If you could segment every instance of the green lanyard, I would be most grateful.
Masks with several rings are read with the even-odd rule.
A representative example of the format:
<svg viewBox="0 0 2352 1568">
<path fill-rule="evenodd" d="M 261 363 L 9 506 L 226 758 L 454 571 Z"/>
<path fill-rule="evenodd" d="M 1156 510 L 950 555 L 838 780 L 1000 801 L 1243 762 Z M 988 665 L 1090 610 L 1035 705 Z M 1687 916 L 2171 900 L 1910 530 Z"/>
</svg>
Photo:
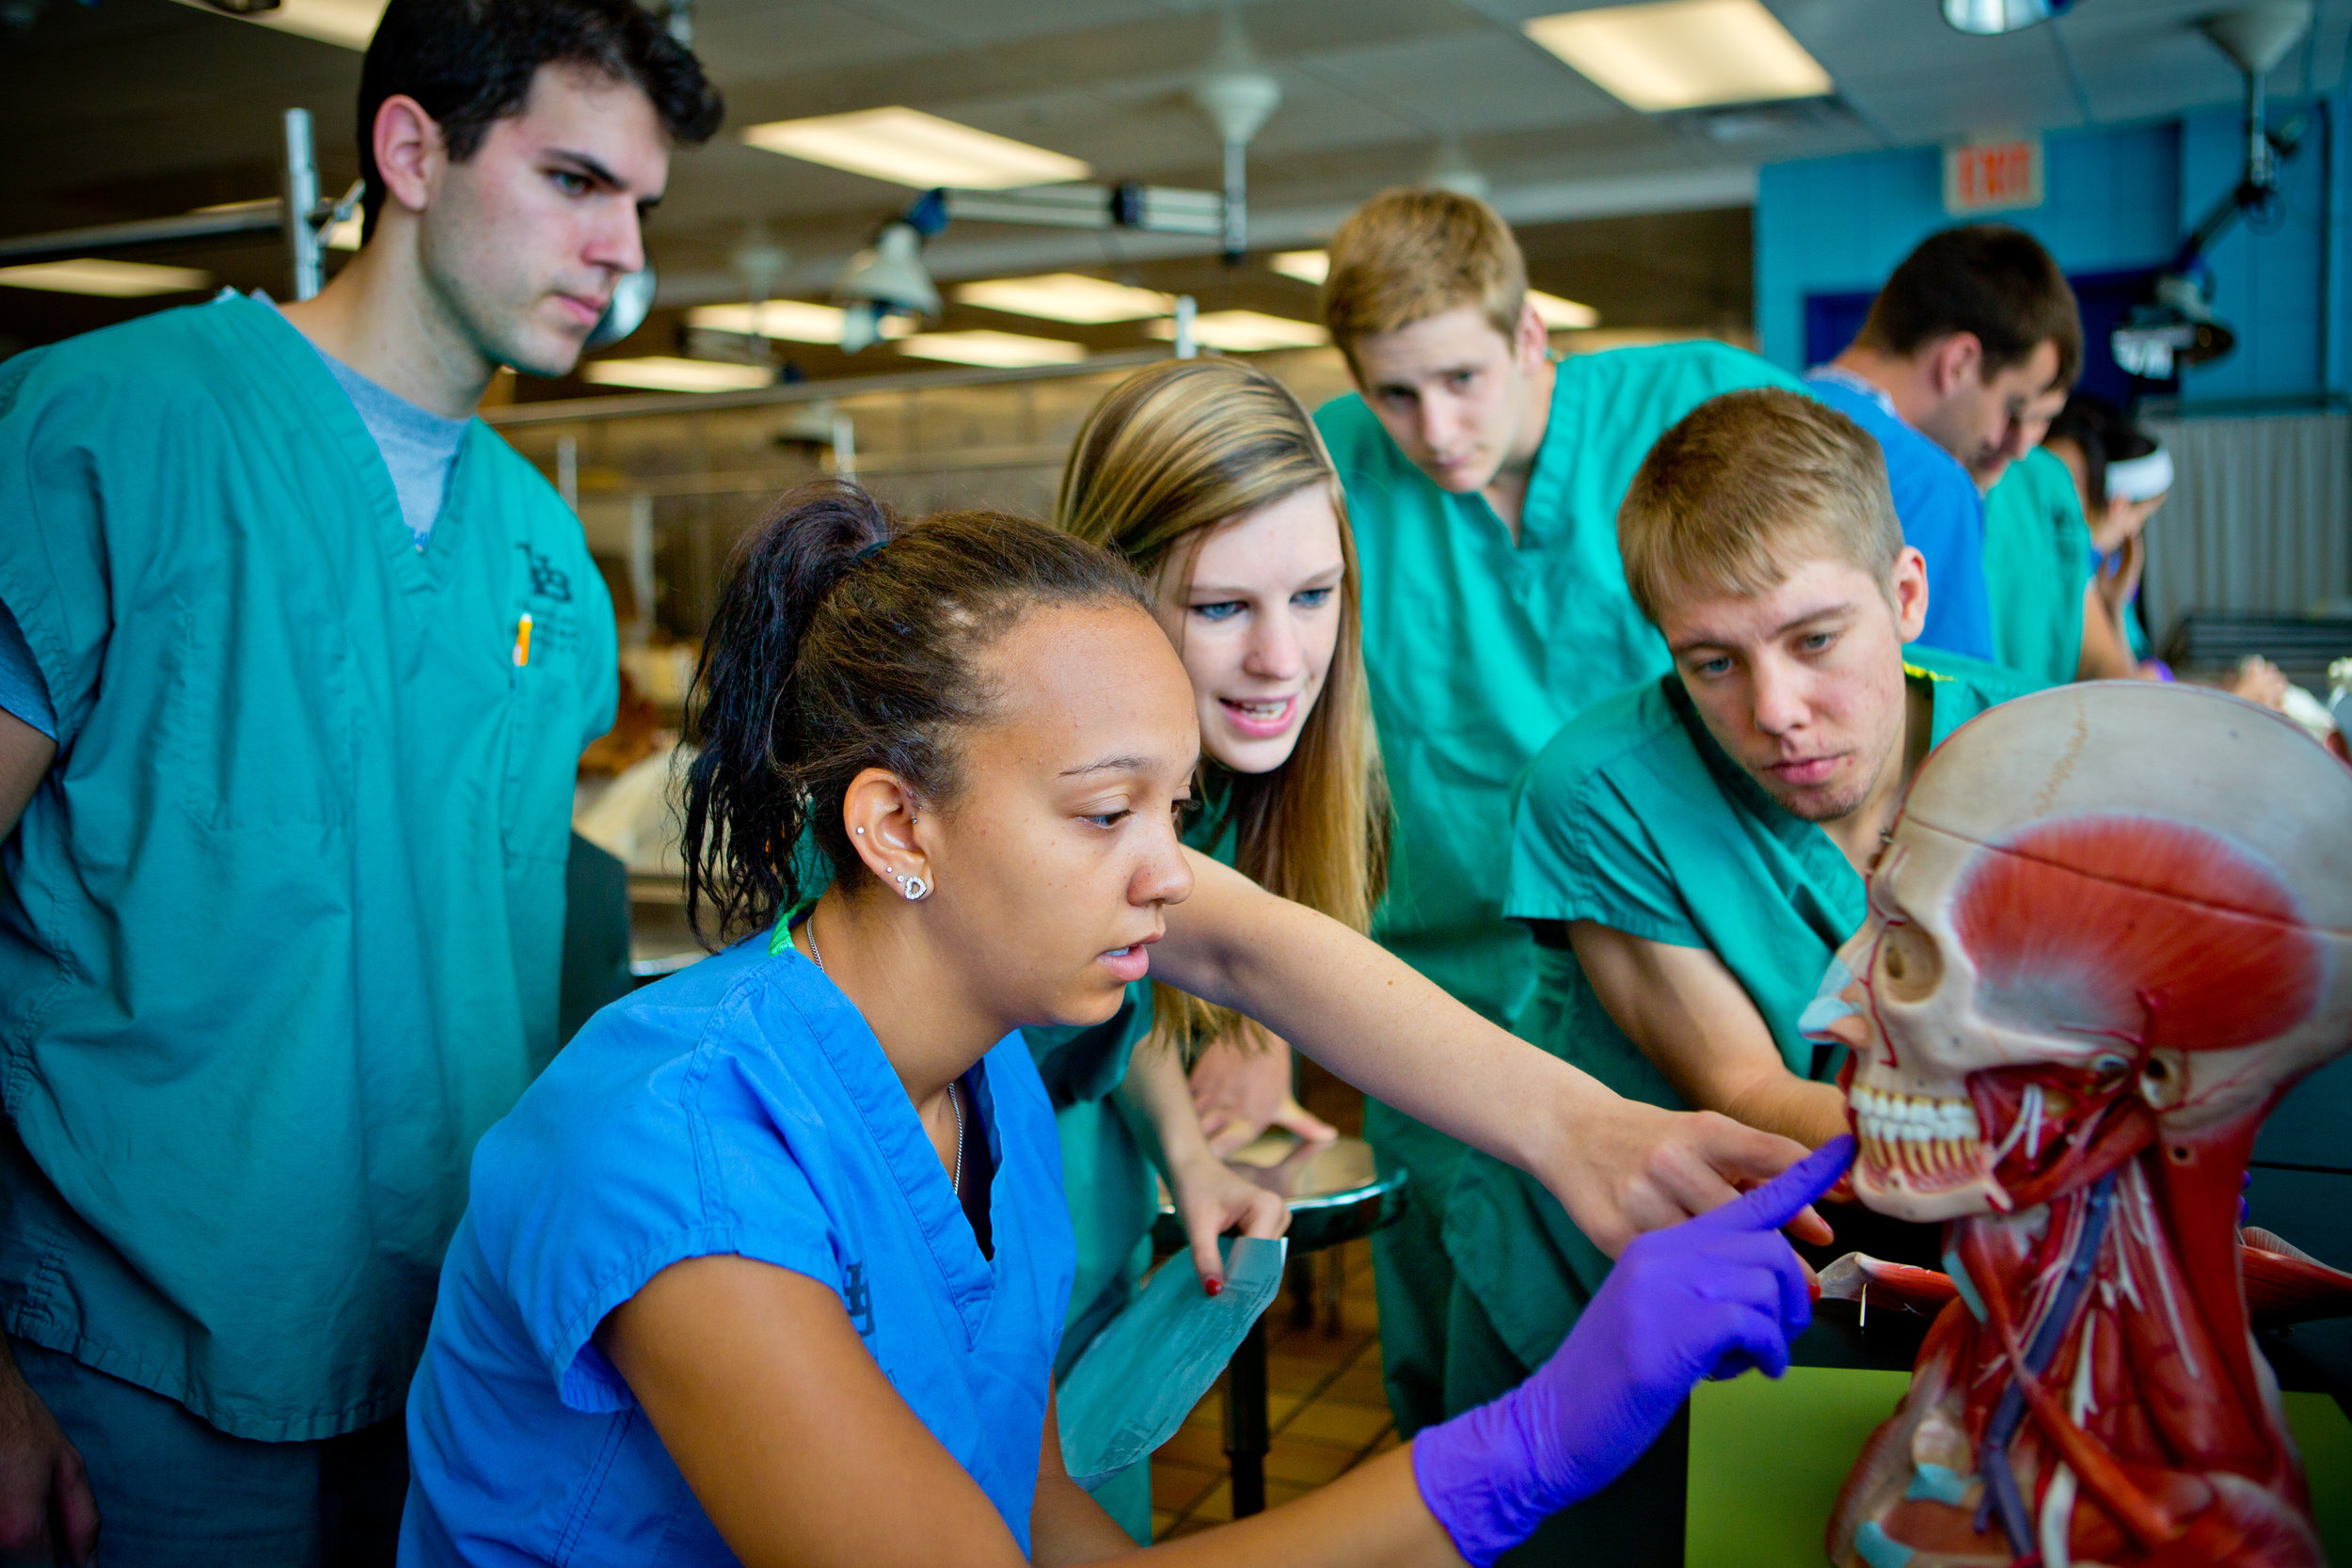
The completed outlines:
<svg viewBox="0 0 2352 1568">
<path fill-rule="evenodd" d="M 787 952 L 798 952 L 790 933 L 790 927 L 811 911 L 818 899 L 810 897 L 780 914 L 771 931 L 768 945 L 770 957 L 779 957 Z"/>
</svg>

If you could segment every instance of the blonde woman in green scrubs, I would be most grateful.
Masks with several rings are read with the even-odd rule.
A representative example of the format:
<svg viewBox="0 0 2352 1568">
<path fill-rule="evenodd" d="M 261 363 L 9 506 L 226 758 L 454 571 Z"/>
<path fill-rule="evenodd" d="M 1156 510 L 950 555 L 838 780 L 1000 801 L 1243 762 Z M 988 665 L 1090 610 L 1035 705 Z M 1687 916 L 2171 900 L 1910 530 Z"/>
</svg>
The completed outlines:
<svg viewBox="0 0 2352 1568">
<path fill-rule="evenodd" d="M 1058 498 L 1058 525 L 1123 556 L 1158 588 L 1159 616 L 1194 685 L 1204 756 L 1199 809 L 1184 840 L 1269 890 L 1364 930 L 1384 878 L 1387 808 L 1361 666 L 1354 554 L 1336 476 L 1304 409 L 1278 381 L 1235 360 L 1194 359 L 1153 367 L 1116 388 L 1082 428 Z M 1119 1015 L 1096 1028 L 1027 1032 L 1056 1107 L 1079 1258 L 1058 1370 L 1064 1370 L 1131 1298 L 1150 1258 L 1147 1237 L 1156 1205 L 1152 1165 L 1166 1176 L 1203 1281 L 1217 1286 L 1219 1231 L 1279 1235 L 1289 1219 L 1281 1200 L 1228 1170 L 1203 1132 L 1185 1066 L 1214 1050 L 1225 1082 L 1276 1079 L 1268 1120 L 1313 1137 L 1332 1134 L 1288 1099 L 1288 1048 L 1237 1016 L 1148 980 L 1136 982 Z M 1141 1465 L 1097 1495 L 1139 1539 L 1148 1539 L 1148 1480 Z"/>
</svg>

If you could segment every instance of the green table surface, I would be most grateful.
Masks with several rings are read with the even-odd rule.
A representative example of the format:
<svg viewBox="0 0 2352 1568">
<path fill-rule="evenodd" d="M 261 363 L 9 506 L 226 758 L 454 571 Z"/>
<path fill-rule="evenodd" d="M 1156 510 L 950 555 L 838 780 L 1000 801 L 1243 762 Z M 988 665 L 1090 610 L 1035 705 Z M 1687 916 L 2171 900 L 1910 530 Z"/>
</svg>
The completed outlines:
<svg viewBox="0 0 2352 1568">
<path fill-rule="evenodd" d="M 1687 1568 L 1819 1568 L 1827 1561 L 1823 1539 L 1837 1493 L 1869 1433 L 1891 1414 L 1910 1383 L 1908 1372 L 1793 1366 L 1779 1382 L 1751 1374 L 1730 1382 L 1701 1385 L 1692 1400 L 1685 1547 Z M 2331 1561 L 2352 1566 L 2352 1423 L 2332 1398 L 2316 1392 L 2283 1395 L 2288 1422 L 2302 1453 L 2319 1530 Z"/>
</svg>

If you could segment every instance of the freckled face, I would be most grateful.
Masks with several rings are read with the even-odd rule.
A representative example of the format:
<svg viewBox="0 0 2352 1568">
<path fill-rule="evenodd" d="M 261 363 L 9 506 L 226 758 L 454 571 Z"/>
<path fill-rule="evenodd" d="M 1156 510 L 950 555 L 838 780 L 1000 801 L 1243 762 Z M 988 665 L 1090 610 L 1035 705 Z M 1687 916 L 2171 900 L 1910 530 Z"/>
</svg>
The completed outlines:
<svg viewBox="0 0 2352 1568">
<path fill-rule="evenodd" d="M 1886 768 L 1899 765 L 1906 697 L 1900 645 L 1925 617 L 1925 577 L 1918 552 L 1906 548 L 1898 562 L 1895 604 L 1869 573 L 1841 561 L 1820 558 L 1800 564 L 1778 586 L 1759 595 L 1689 596 L 1660 605 L 1659 620 L 1686 690 L 1712 736 L 1777 804 L 1807 821 L 1827 822 L 1848 816 L 1863 804 Z"/>
</svg>

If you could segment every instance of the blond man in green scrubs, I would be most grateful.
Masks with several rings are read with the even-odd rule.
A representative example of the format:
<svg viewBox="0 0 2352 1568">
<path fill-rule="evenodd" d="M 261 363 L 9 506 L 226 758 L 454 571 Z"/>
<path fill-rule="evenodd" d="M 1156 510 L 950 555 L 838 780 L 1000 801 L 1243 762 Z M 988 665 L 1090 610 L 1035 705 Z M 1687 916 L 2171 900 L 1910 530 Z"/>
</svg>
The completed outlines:
<svg viewBox="0 0 2352 1568">
<path fill-rule="evenodd" d="M 1390 889 L 1374 935 L 1456 997 L 1503 1027 L 1514 1027 L 1535 984 L 1533 944 L 1502 912 L 1509 787 L 1546 739 L 1584 706 L 1668 664 L 1666 649 L 1628 594 L 1613 539 L 1617 505 L 1651 441 L 1703 400 L 1737 388 L 1796 384 L 1760 357 L 1716 342 L 1695 342 L 1556 359 L 1526 292 L 1525 263 L 1508 229 L 1486 204 L 1444 190 L 1394 189 L 1352 214 L 1332 239 L 1323 311 L 1359 389 L 1320 409 L 1316 420 L 1343 479 L 1361 562 L 1364 648 L 1375 714 L 1397 817 Z M 1366 1132 L 1384 1166 L 1408 1169 L 1412 1196 L 1404 1221 L 1374 1239 L 1387 1387 L 1401 1430 L 1408 1433 L 1443 1417 L 1444 1323 L 1453 1286 L 1439 1227 L 1461 1146 L 1376 1101 L 1367 1104 Z"/>
<path fill-rule="evenodd" d="M 1521 1033 L 1629 1097 L 1674 1108 L 1709 1109 L 1816 1146 L 1847 1130 L 1837 1055 L 1807 1039 L 1799 1023 L 1838 946 L 1865 917 L 1864 876 L 1920 761 L 1956 725 L 2035 683 L 1962 656 L 1904 647 L 1923 626 L 1931 590 L 1921 554 L 1902 542 L 1878 441 L 1841 413 L 1787 390 L 1754 390 L 1715 398 L 1653 446 L 1619 515 L 1630 590 L 1671 650 L 1673 670 L 1612 696 L 1570 723 L 1544 749 L 1520 786 L 1513 817 L 1506 911 L 1533 931 L 1541 980 Z M 1474 1152 L 1464 1159 L 1448 1208 L 1446 1239 L 1458 1269 L 1450 1326 L 1448 1402 L 1459 1409 L 1517 1383 L 1569 1329 L 1610 1265 L 1543 1193 Z M 1553 1519 L 1513 1561 L 1681 1562 L 1678 1461 L 1661 1446 L 1621 1483 Z"/>
</svg>

